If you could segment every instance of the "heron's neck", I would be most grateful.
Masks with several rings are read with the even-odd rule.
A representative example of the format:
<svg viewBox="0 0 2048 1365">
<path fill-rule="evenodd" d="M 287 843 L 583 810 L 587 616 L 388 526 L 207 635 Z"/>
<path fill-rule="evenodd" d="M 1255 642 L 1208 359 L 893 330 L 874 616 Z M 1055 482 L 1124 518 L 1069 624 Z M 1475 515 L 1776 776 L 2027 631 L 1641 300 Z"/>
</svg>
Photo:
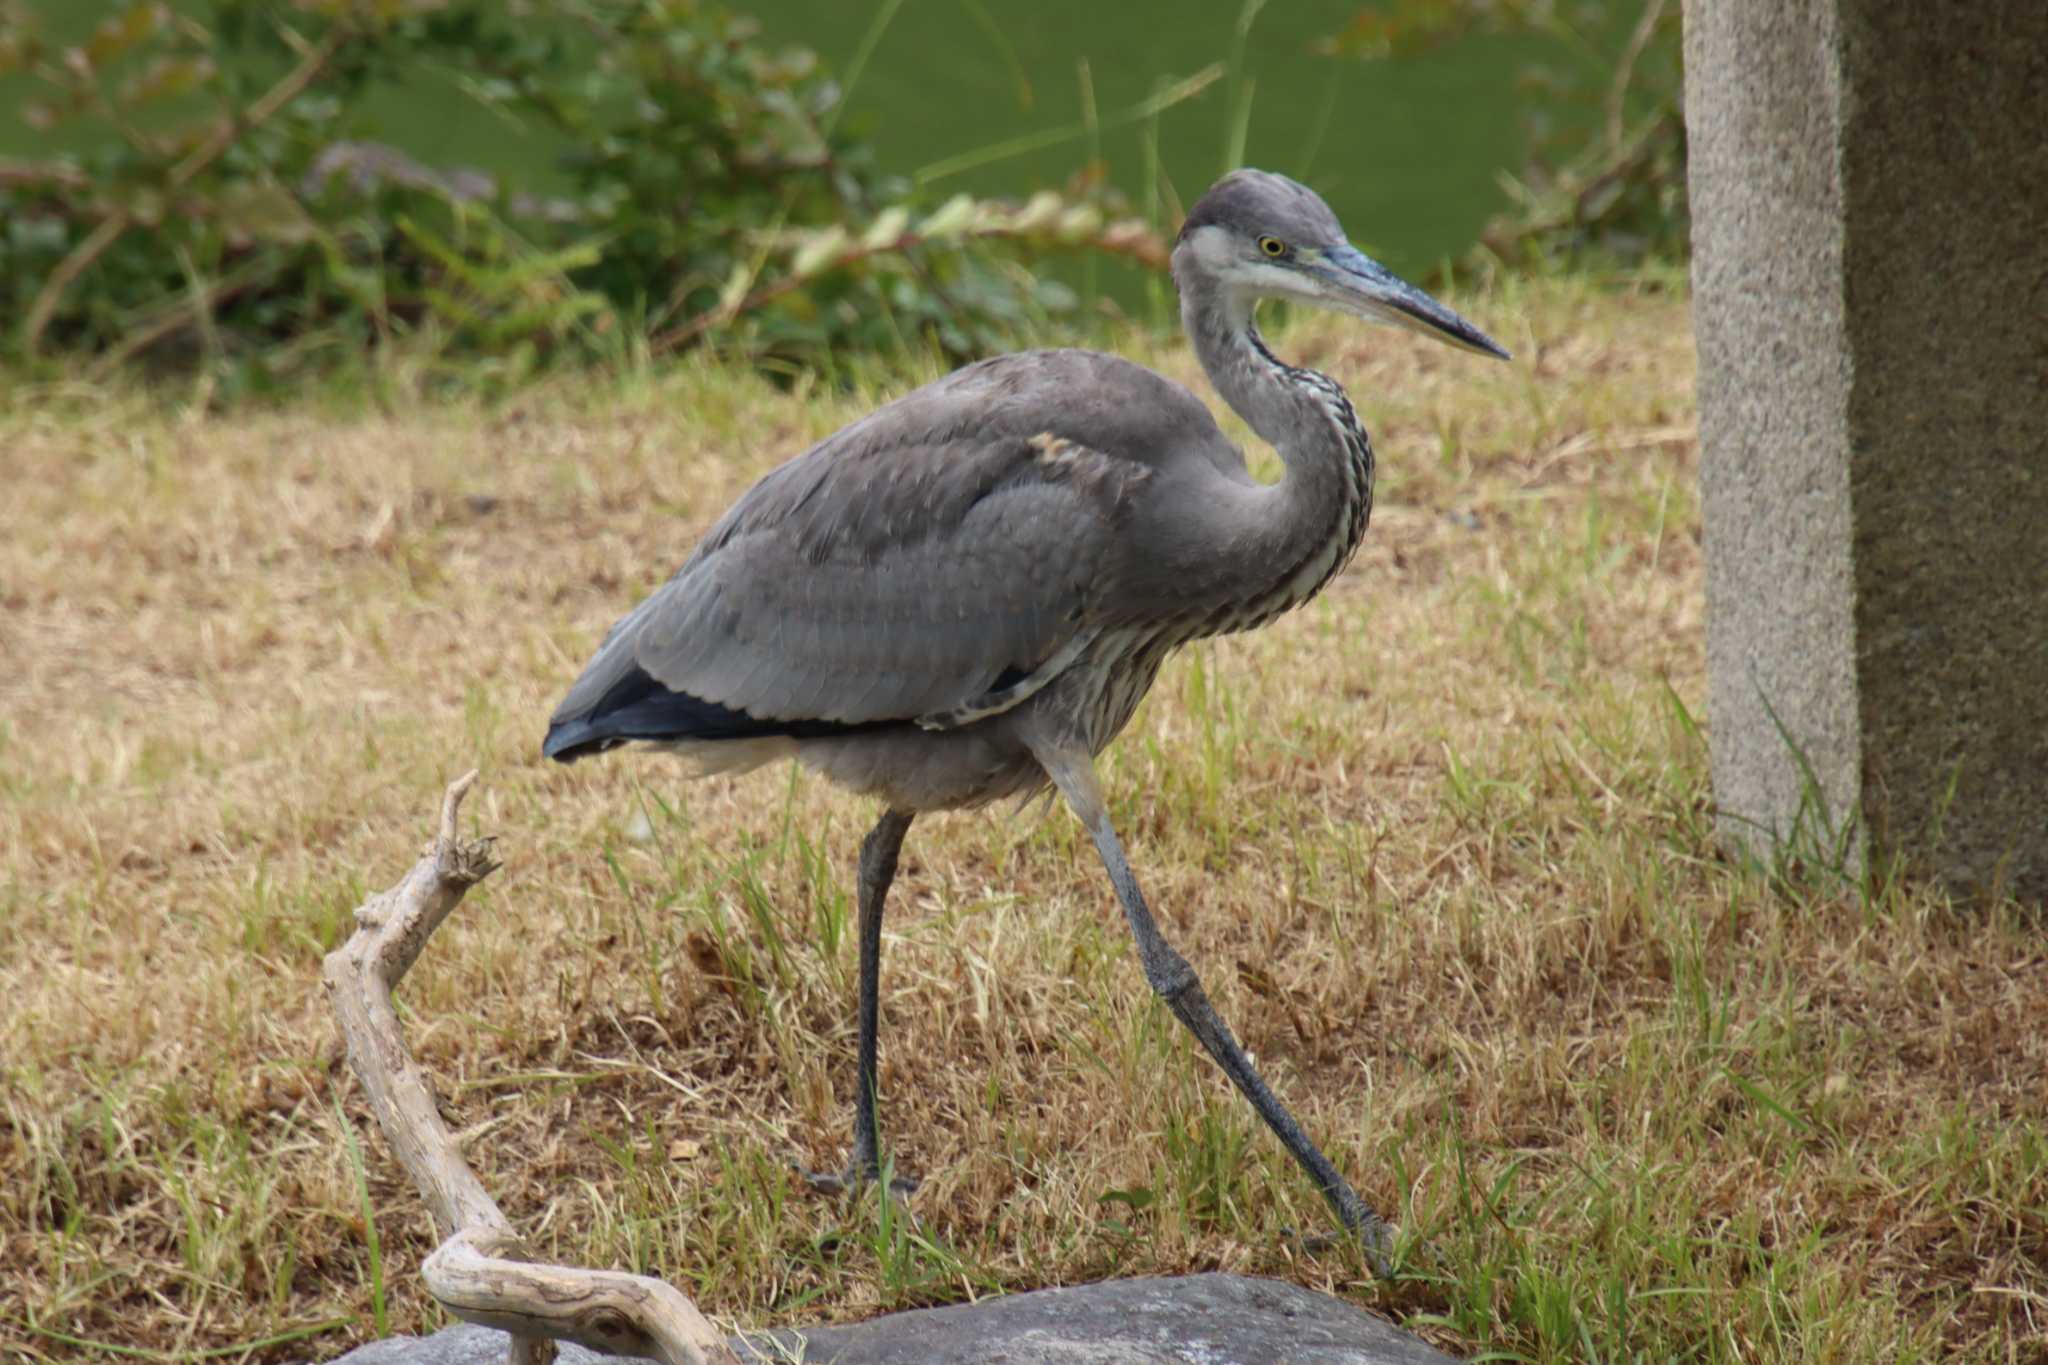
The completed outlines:
<svg viewBox="0 0 2048 1365">
<path fill-rule="evenodd" d="M 1277 449 L 1292 471 L 1303 458 L 1322 454 L 1330 439 L 1329 422 L 1293 379 L 1298 371 L 1279 362 L 1266 347 L 1253 317 L 1254 300 L 1218 290 L 1184 292 L 1182 299 L 1183 324 L 1201 363 L 1214 388 L 1257 434 Z"/>
<path fill-rule="evenodd" d="M 1303 597 L 1319 588 L 1350 556 L 1362 539 L 1372 502 L 1374 466 L 1371 445 L 1340 385 L 1322 374 L 1285 365 L 1267 349 L 1255 325 L 1252 300 L 1234 294 L 1197 289 L 1182 294 L 1183 323 L 1207 375 L 1223 399 L 1278 451 L 1288 471 L 1279 489 L 1280 514 L 1270 518 L 1267 529 L 1273 544 L 1260 546 L 1260 553 L 1284 564 L 1297 564 L 1313 580 Z"/>
</svg>

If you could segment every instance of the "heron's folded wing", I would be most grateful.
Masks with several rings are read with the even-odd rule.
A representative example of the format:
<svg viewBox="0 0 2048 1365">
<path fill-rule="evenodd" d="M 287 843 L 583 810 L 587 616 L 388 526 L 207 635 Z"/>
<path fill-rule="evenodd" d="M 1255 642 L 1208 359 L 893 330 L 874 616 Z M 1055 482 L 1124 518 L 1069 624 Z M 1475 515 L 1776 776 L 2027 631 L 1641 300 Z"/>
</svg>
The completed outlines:
<svg viewBox="0 0 2048 1365">
<path fill-rule="evenodd" d="M 675 577 L 622 622 L 565 701 L 558 717 L 586 712 L 624 674 L 635 667 L 671 690 L 763 720 L 857 724 L 915 718 L 973 702 L 1048 662 L 1081 630 L 1126 498 L 1149 476 L 1144 468 L 1046 433 L 1028 436 L 888 446 L 830 442 L 775 471 L 734 506 Z"/>
</svg>

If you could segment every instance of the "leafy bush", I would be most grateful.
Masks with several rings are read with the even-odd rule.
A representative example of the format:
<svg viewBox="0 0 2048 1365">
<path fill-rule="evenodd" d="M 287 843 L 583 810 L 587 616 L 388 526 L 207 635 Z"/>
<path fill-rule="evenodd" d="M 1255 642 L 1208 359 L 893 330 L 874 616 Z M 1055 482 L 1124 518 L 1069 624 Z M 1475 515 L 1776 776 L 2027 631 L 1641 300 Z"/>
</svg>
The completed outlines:
<svg viewBox="0 0 2048 1365">
<path fill-rule="evenodd" d="M 83 130 L 80 154 L 0 166 L 0 306 L 19 320 L 15 347 L 91 353 L 102 371 L 136 358 L 200 360 L 236 382 L 259 386 L 400 335 L 460 373 L 484 358 L 507 375 L 554 357 L 669 350 L 708 339 L 763 359 L 814 365 L 836 350 L 932 343 L 956 359 L 987 349 L 1073 300 L 1021 267 L 1047 250 L 1107 250 L 1162 264 L 1164 245 L 1091 181 L 1021 204 L 916 201 L 835 124 L 840 91 L 807 51 L 766 52 L 746 19 L 695 0 L 297 0 L 212 0 L 180 15 L 159 0 L 128 2 L 78 46 L 57 48 L 28 0 L 0 1 L 0 72 L 29 73 L 37 90 L 21 111 L 37 128 Z M 567 192 L 548 195 L 482 173 L 424 166 L 399 150 L 357 137 L 377 92 L 430 67 L 457 71 L 482 112 L 566 147 Z"/>
<path fill-rule="evenodd" d="M 1486 228 L 1481 245 L 1503 259 L 1574 260 L 1590 256 L 1626 261 L 1685 258 L 1690 237 L 1685 188 L 1686 146 L 1682 99 L 1680 9 L 1676 0 L 1392 0 L 1391 5 L 1359 10 L 1347 28 L 1322 43 L 1324 51 L 1369 60 L 1401 60 L 1477 34 L 1538 34 L 1552 39 L 1553 59 L 1530 66 L 1523 81 L 1535 98 L 1528 103 L 1529 153 L 1523 175 L 1503 177 L 1514 208 Z"/>
</svg>

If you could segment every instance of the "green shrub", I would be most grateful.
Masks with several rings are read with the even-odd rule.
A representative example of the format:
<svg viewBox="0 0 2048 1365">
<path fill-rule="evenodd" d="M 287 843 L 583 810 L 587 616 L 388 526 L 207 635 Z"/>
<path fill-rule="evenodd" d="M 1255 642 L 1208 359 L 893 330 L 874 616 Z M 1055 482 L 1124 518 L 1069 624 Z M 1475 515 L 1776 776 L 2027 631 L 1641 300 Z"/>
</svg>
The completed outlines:
<svg viewBox="0 0 2048 1365">
<path fill-rule="evenodd" d="M 36 90 L 21 112 L 39 129 L 72 128 L 80 153 L 0 165 L 0 294 L 18 351 L 88 353 L 102 372 L 135 359 L 211 366 L 230 381 L 259 389 L 400 337 L 453 373 L 517 374 L 551 360 L 665 351 L 709 340 L 773 363 L 817 365 L 839 350 L 931 345 L 957 360 L 1001 344 L 1074 301 L 1023 267 L 1045 251 L 1108 250 L 1163 264 L 1163 245 L 1092 181 L 1021 204 L 919 201 L 836 124 L 839 90 L 808 51 L 767 52 L 746 19 L 694 0 L 323 0 L 196 0 L 178 12 L 158 0 L 128 2 L 75 47 L 50 42 L 35 6 L 19 0 L 0 10 L 0 72 L 28 73 Z M 562 146 L 567 189 L 551 193 L 472 170 L 429 167 L 363 136 L 377 94 L 426 70 L 456 71 L 477 107 L 518 132 Z"/>
</svg>

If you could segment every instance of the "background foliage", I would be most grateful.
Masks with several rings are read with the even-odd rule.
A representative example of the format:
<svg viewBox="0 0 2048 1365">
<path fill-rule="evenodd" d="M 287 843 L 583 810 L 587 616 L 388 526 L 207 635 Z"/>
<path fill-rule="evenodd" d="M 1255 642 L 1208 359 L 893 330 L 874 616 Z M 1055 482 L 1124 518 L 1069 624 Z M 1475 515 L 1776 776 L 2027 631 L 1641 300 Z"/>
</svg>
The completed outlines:
<svg viewBox="0 0 2048 1365">
<path fill-rule="evenodd" d="M 1577 0 L 1389 0 L 1385 5 L 1362 7 L 1347 27 L 1321 44 L 1326 52 L 1368 61 L 1404 60 L 1480 34 L 1543 35 L 1553 40 L 1552 57 L 1527 65 L 1522 81 L 1529 153 L 1520 174 L 1502 174 L 1512 207 L 1482 237 L 1482 247 L 1511 263 L 1524 265 L 1683 259 L 1688 251 L 1680 7 L 1671 0 Z M 1618 47 L 1602 41 L 1603 34 L 1626 32 Z"/>
<path fill-rule="evenodd" d="M 285 381 L 313 359 L 404 335 L 447 357 L 489 356 L 510 377 L 553 354 L 676 349 L 717 331 L 724 343 L 760 357 L 813 362 L 834 349 L 927 344 L 962 358 L 1072 306 L 1072 296 L 1019 267 L 1046 251 L 1092 249 L 1160 259 L 1158 239 L 1116 210 L 1098 179 L 1021 204 L 917 200 L 835 125 L 840 91 L 806 50 L 765 51 L 748 20 L 697 0 L 568 0 L 527 8 L 473 0 L 217 0 L 183 14 L 156 0 L 126 3 L 75 47 L 46 42 L 35 10 L 15 0 L 0 35 L 0 69 L 33 73 L 38 91 L 23 112 L 39 129 L 92 120 L 105 131 L 81 155 L 0 164 L 0 302 L 21 322 L 14 344 L 29 353 L 53 346 L 96 353 L 103 369 L 139 355 L 205 357 L 238 383 L 260 387 Z M 544 195 L 490 176 L 423 166 L 396 149 L 355 137 L 375 90 L 430 62 L 464 71 L 468 91 L 516 137 L 541 127 L 569 140 L 568 193 Z"/>
<path fill-rule="evenodd" d="M 82 39 L 47 0 L 0 0 L 0 75 L 47 146 L 0 164 L 0 298 L 13 357 L 82 356 L 96 378 L 131 365 L 199 371 L 216 397 L 279 391 L 399 343 L 426 380 L 503 389 L 543 364 L 652 356 L 707 342 L 777 369 L 831 369 L 847 353 L 936 354 L 953 363 L 1095 315 L 1095 260 L 1114 255 L 1159 272 L 1179 193 L 1161 180 L 1158 117 L 1215 86 L 1227 114 L 1222 161 L 1241 161 L 1255 101 L 1243 49 L 1263 0 L 1242 3 L 1231 52 L 1113 118 L 1150 120 L 1144 168 L 1120 168 L 1146 212 L 1130 215 L 1097 135 L 1112 115 L 1000 139 L 947 164 L 997 164 L 1054 139 L 1078 166 L 1060 187 L 1021 201 L 973 198 L 884 170 L 870 142 L 841 125 L 847 96 L 902 2 L 878 5 L 840 83 L 804 48 L 769 49 L 749 18 L 694 0 L 124 0 Z M 1682 256 L 1686 248 L 1676 6 L 1654 0 L 1397 0 L 1361 10 L 1315 48 L 1331 61 L 1416 62 L 1461 43 L 1512 38 L 1529 54 L 1521 101 L 1530 153 L 1475 258 L 1519 266 Z M 492 171 L 428 164 L 392 144 L 395 96 L 454 75 L 464 112 L 536 150 Z M 1042 268 L 1066 253 L 1090 262 L 1080 275 Z M 1163 288 L 1150 311 L 1157 324 L 1173 316 Z"/>
</svg>

